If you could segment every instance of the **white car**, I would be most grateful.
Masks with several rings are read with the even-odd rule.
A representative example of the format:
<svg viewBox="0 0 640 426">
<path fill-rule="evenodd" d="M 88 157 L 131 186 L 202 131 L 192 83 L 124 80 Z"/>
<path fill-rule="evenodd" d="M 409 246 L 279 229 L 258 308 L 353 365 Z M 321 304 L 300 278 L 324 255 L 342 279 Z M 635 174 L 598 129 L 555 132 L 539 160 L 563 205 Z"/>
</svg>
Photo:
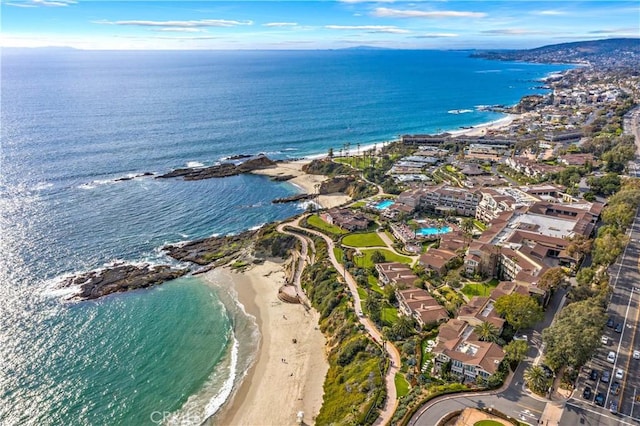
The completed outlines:
<svg viewBox="0 0 640 426">
<path fill-rule="evenodd" d="M 616 353 L 614 351 L 610 351 L 607 357 L 607 361 L 611 363 L 614 363 L 616 358 Z"/>
<path fill-rule="evenodd" d="M 617 379 L 622 379 L 624 375 L 624 371 L 620 368 L 618 368 L 615 373 L 616 380 Z"/>
<path fill-rule="evenodd" d="M 640 350 L 634 350 L 633 353 L 633 358 L 637 360 L 640 360 Z"/>
<path fill-rule="evenodd" d="M 608 345 L 609 341 L 609 340 L 607 336 L 602 336 L 601 339 L 601 343 L 605 345 Z"/>
</svg>

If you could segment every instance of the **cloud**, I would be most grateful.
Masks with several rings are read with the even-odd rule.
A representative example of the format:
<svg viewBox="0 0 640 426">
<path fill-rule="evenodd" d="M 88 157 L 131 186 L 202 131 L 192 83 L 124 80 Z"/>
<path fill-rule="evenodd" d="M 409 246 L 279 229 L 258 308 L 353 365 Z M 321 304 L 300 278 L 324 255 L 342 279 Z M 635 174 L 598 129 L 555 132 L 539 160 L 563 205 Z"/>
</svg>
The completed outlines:
<svg viewBox="0 0 640 426">
<path fill-rule="evenodd" d="M 427 18 L 431 19 L 452 18 L 482 18 L 488 15 L 486 13 L 465 11 L 431 11 L 409 10 L 392 9 L 380 7 L 374 10 L 373 15 L 377 17 L 404 18 Z"/>
<path fill-rule="evenodd" d="M 28 0 L 23 2 L 15 2 L 3 3 L 6 5 L 10 6 L 28 8 L 41 6 L 48 7 L 64 7 L 78 3 L 74 0 Z"/>
<path fill-rule="evenodd" d="M 533 35 L 542 35 L 549 34 L 549 32 L 540 31 L 536 31 L 514 28 L 516 29 L 501 29 L 487 30 L 481 31 L 482 34 L 491 35 L 510 35 L 514 36 Z"/>
<path fill-rule="evenodd" d="M 165 28 L 160 28 L 156 29 L 156 31 L 167 32 L 174 32 L 193 33 L 197 33 L 206 32 L 206 30 L 200 28 L 186 27 L 163 27 Z"/>
<path fill-rule="evenodd" d="M 617 28 L 613 29 L 597 30 L 589 31 L 588 34 L 635 34 L 637 35 L 638 28 L 630 27 L 628 28 Z"/>
<path fill-rule="evenodd" d="M 132 26 L 155 27 L 180 28 L 189 28 L 212 27 L 231 27 L 245 25 L 254 25 L 252 20 L 242 21 L 215 19 L 205 19 L 203 20 L 169 21 L 158 21 L 136 20 L 108 21 L 104 20 L 100 21 L 94 21 L 92 22 L 98 24 Z"/>
<path fill-rule="evenodd" d="M 359 3 L 392 3 L 396 0 L 338 0 L 339 2 L 352 4 Z"/>
<path fill-rule="evenodd" d="M 563 11 L 555 10 L 544 10 L 540 11 L 534 11 L 530 13 L 534 15 L 549 16 L 555 16 L 566 15 L 567 13 Z"/>
<path fill-rule="evenodd" d="M 428 33 L 426 34 L 416 35 L 412 37 L 415 38 L 447 38 L 458 37 L 458 34 L 452 33 Z"/>
<path fill-rule="evenodd" d="M 357 26 L 351 25 L 327 25 L 323 28 L 334 30 L 350 30 L 365 31 L 371 33 L 382 33 L 401 34 L 405 34 L 410 32 L 410 31 L 393 26 L 366 25 Z"/>
<path fill-rule="evenodd" d="M 292 22 L 269 22 L 271 23 L 267 23 L 263 24 L 263 26 L 268 27 L 289 27 L 298 26 L 298 23 Z"/>
</svg>

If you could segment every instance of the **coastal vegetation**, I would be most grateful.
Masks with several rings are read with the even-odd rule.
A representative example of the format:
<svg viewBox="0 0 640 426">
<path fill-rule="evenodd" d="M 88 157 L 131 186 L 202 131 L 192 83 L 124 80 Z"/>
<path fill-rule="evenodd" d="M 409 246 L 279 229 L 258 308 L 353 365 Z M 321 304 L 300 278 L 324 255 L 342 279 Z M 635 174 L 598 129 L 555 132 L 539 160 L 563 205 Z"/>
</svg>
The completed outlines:
<svg viewBox="0 0 640 426">
<path fill-rule="evenodd" d="M 321 410 L 316 419 L 316 424 L 372 424 L 377 416 L 375 412 L 386 396 L 384 385 L 385 360 L 381 348 L 361 332 L 357 324 L 357 318 L 350 302 L 351 298 L 345 290 L 345 285 L 339 281 L 338 273 L 329 262 L 326 243 L 321 238 L 313 238 L 316 249 L 316 263 L 305 268 L 303 276 L 303 286 L 313 305 L 320 313 L 320 328 L 327 338 L 329 350 L 328 355 L 329 368 L 324 385 L 324 398 Z"/>
<path fill-rule="evenodd" d="M 310 215 L 305 218 L 306 226 L 324 233 L 332 237 L 335 237 L 347 233 L 347 231 L 337 226 L 329 224 L 323 220 L 320 216 L 316 215 Z M 302 224 L 305 225 L 305 223 Z"/>
</svg>

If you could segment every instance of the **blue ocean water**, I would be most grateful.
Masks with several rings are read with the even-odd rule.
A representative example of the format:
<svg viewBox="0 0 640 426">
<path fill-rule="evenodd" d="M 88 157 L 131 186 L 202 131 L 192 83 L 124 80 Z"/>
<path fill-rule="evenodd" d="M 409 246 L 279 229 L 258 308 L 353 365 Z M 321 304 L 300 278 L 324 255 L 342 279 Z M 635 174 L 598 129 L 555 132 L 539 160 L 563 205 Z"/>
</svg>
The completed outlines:
<svg viewBox="0 0 640 426">
<path fill-rule="evenodd" d="M 275 158 L 294 158 L 337 150 L 346 143 L 364 145 L 394 139 L 398 134 L 450 130 L 494 120 L 501 115 L 475 109 L 477 105 L 515 104 L 522 95 L 540 92 L 536 79 L 568 67 L 487 61 L 468 58 L 468 52 L 410 51 L 121 52 L 48 50 L 16 51 L 2 51 L 0 161 L 0 323 L 0 424 L 154 424 L 154 413 L 188 413 L 195 423 L 214 410 L 232 372 L 234 355 L 246 363 L 250 353 L 236 353 L 234 342 L 256 338 L 250 326 L 234 334 L 242 315 L 225 296 L 195 277 L 183 278 L 154 289 L 113 296 L 91 303 L 65 303 L 50 287 L 60 275 L 93 269 L 115 260 L 167 262 L 159 247 L 167 243 L 239 231 L 300 212 L 296 205 L 273 205 L 270 200 L 295 193 L 295 187 L 254 175 L 202 181 L 158 180 L 148 177 L 122 181 L 114 180 L 146 172 L 163 172 L 187 165 L 212 164 L 229 155 L 264 152 Z"/>
</svg>

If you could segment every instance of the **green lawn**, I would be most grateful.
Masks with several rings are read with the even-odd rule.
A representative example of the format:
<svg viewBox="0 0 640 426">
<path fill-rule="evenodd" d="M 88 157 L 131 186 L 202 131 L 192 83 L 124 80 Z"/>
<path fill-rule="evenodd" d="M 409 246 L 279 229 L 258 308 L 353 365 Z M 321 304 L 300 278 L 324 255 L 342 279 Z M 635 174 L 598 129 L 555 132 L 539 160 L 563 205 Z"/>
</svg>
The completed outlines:
<svg viewBox="0 0 640 426">
<path fill-rule="evenodd" d="M 401 373 L 396 373 L 394 380 L 396 388 L 397 396 L 399 398 L 404 396 L 408 394 L 410 389 L 410 385 Z"/>
<path fill-rule="evenodd" d="M 316 215 L 310 215 L 307 220 L 308 224 L 313 226 L 328 234 L 333 235 L 344 234 L 348 232 L 334 225 L 329 224 Z"/>
<path fill-rule="evenodd" d="M 392 307 L 386 307 L 381 309 L 381 321 L 391 326 L 397 322 L 398 318 L 398 311 L 396 308 Z"/>
<path fill-rule="evenodd" d="M 333 249 L 334 255 L 339 263 L 342 263 L 342 259 L 344 254 L 342 249 L 339 247 L 334 247 Z"/>
<path fill-rule="evenodd" d="M 382 239 L 374 232 L 370 233 L 360 233 L 350 234 L 346 236 L 341 240 L 344 245 L 355 247 L 382 247 L 386 246 Z"/>
<path fill-rule="evenodd" d="M 357 288 L 358 294 L 359 296 L 362 301 L 367 300 L 365 299 L 369 296 L 368 295 L 365 289 L 359 287 Z"/>
<path fill-rule="evenodd" d="M 474 225 L 481 231 L 485 231 L 487 228 L 487 226 L 482 222 L 476 219 L 474 219 Z"/>
<path fill-rule="evenodd" d="M 385 257 L 385 262 L 398 262 L 407 264 L 411 264 L 412 259 L 406 256 L 399 255 L 389 250 L 381 249 L 369 249 L 360 251 L 365 255 L 361 258 L 357 258 L 356 262 L 359 266 L 364 267 L 370 267 L 374 265 L 371 259 L 372 254 L 376 251 L 381 252 Z"/>
<path fill-rule="evenodd" d="M 485 284 L 479 283 L 473 283 L 465 285 L 462 289 L 461 292 L 470 298 L 474 296 L 488 296 L 492 289 L 496 287 L 498 283 L 493 280 Z"/>
<path fill-rule="evenodd" d="M 505 426 L 505 424 L 501 422 L 492 420 L 482 420 L 475 423 L 474 422 L 474 426 Z"/>
<path fill-rule="evenodd" d="M 350 205 L 351 208 L 358 208 L 362 207 L 366 205 L 366 202 L 364 201 L 359 201 Z"/>
</svg>

